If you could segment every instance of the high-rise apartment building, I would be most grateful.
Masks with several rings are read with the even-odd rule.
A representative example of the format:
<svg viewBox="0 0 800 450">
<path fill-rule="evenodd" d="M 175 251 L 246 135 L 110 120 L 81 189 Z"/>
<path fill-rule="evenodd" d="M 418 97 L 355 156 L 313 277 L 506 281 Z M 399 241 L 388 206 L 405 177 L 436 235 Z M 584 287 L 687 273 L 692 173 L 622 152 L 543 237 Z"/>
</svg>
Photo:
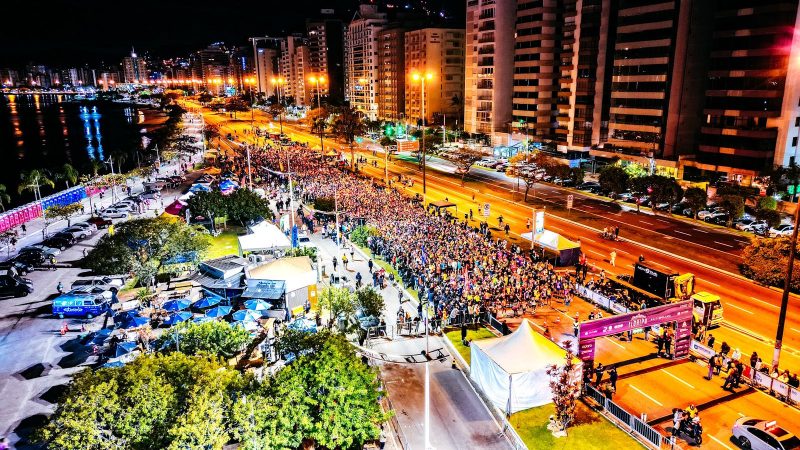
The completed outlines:
<svg viewBox="0 0 800 450">
<path fill-rule="evenodd" d="M 354 18 L 348 26 L 345 35 L 345 65 L 346 75 L 345 80 L 346 98 L 354 108 L 360 111 L 372 120 L 378 117 L 377 88 L 379 77 L 378 61 L 379 43 L 378 34 L 386 23 L 386 15 L 378 11 L 377 5 L 371 4 L 362 4 Z"/>
<path fill-rule="evenodd" d="M 301 35 L 297 34 L 288 36 L 281 43 L 281 47 L 280 68 L 282 77 L 285 81 L 283 89 L 283 95 L 287 97 L 294 97 L 295 104 L 303 106 L 311 105 L 313 92 L 311 87 L 311 83 L 306 79 L 311 76 L 310 67 L 310 55 L 309 48 L 304 37 Z"/>
<path fill-rule="evenodd" d="M 230 60 L 229 55 L 222 42 L 210 44 L 206 49 L 201 50 L 195 54 L 192 63 L 192 74 L 191 78 L 201 80 L 208 90 L 220 95 L 229 83 L 230 72 Z"/>
<path fill-rule="evenodd" d="M 334 18 L 321 18 L 307 21 L 306 26 L 310 60 L 309 69 L 312 74 L 325 77 L 326 82 L 319 86 L 320 92 L 323 97 L 330 97 L 335 100 L 342 100 L 344 96 L 344 50 L 343 46 L 344 32 L 344 25 L 342 21 Z M 316 90 L 316 85 L 311 88 Z"/>
<path fill-rule="evenodd" d="M 145 83 L 148 79 L 147 65 L 144 58 L 138 56 L 136 52 L 132 49 L 130 56 L 124 57 L 122 61 L 123 75 L 123 79 L 125 83 Z"/>
<path fill-rule="evenodd" d="M 756 2 L 737 0 L 716 0 L 714 4 L 713 15 L 707 20 L 714 22 L 700 131 L 695 156 L 683 158 L 686 169 L 728 173 L 728 178 L 748 184 L 753 177 L 773 166 L 785 166 L 798 157 L 798 137 L 800 133 L 800 57 L 800 21 L 797 1 L 783 0 L 767 0 Z"/>
<path fill-rule="evenodd" d="M 465 33 L 464 29 L 425 28 L 405 33 L 405 73 L 406 77 L 405 98 L 405 113 L 407 118 L 413 122 L 422 122 L 421 86 L 409 77 L 415 72 L 422 74 L 432 73 L 432 79 L 426 80 L 425 107 L 425 123 L 442 122 L 448 115 L 452 121 L 460 120 L 460 99 L 464 90 L 464 40 Z"/>
<path fill-rule="evenodd" d="M 278 50 L 271 48 L 265 48 L 257 47 L 255 53 L 255 59 L 257 83 L 257 89 L 268 97 L 275 95 L 275 85 L 272 80 L 276 78 L 281 74 L 278 69 L 279 55 Z"/>
<path fill-rule="evenodd" d="M 494 142 L 499 142 L 508 133 L 512 116 L 513 65 L 515 37 L 511 30 L 515 29 L 517 0 L 467 0 L 465 59 L 464 130 L 471 133 L 483 133 L 491 136 Z"/>
<path fill-rule="evenodd" d="M 379 46 L 378 53 L 378 80 L 377 91 L 378 117 L 385 120 L 398 121 L 405 118 L 405 92 L 407 80 L 405 61 L 405 29 L 400 27 L 383 29 L 378 35 Z"/>
</svg>

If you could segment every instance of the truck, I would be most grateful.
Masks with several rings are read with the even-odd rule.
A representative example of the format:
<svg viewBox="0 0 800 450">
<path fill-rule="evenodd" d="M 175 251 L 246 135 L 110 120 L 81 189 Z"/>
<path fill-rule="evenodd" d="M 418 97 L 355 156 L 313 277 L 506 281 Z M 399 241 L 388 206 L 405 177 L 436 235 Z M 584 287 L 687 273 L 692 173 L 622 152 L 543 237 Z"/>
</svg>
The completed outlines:
<svg viewBox="0 0 800 450">
<path fill-rule="evenodd" d="M 695 277 L 692 273 L 681 274 L 669 269 L 660 269 L 651 264 L 639 262 L 634 264 L 634 273 L 630 284 L 668 302 L 680 301 L 689 299 L 693 300 L 693 312 L 694 322 L 703 325 L 708 328 L 720 326 L 723 320 L 723 309 L 719 296 L 708 292 L 694 292 Z"/>
</svg>

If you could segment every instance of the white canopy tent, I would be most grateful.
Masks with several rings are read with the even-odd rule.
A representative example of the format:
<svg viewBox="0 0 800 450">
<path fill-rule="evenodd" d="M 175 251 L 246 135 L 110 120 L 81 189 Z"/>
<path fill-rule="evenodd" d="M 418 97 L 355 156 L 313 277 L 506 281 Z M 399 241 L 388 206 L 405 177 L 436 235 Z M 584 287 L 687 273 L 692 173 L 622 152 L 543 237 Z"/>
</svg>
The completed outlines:
<svg viewBox="0 0 800 450">
<path fill-rule="evenodd" d="M 552 365 L 563 365 L 565 361 L 566 351 L 553 342 L 533 330 L 528 320 L 524 319 L 517 330 L 512 334 L 498 338 L 475 341 L 471 342 L 471 365 L 470 376 L 483 391 L 492 403 L 508 414 L 538 406 L 544 405 L 552 402 L 552 394 L 549 384 L 550 378 L 545 371 Z"/>
<path fill-rule="evenodd" d="M 248 252 L 263 251 L 291 247 L 291 243 L 288 237 L 276 226 L 266 221 L 264 221 L 250 227 L 251 234 L 238 237 L 240 255 Z"/>
</svg>

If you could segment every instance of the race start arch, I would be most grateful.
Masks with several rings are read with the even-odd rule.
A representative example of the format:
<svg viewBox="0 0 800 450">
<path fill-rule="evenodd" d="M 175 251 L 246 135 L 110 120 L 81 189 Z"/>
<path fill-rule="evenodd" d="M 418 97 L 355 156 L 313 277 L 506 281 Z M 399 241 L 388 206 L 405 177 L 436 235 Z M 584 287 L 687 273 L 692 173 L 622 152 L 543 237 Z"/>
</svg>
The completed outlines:
<svg viewBox="0 0 800 450">
<path fill-rule="evenodd" d="M 688 300 L 665 305 L 584 322 L 579 325 L 579 358 L 583 361 L 593 361 L 595 354 L 595 340 L 604 336 L 615 335 L 629 331 L 667 324 L 674 324 L 675 333 L 673 359 L 688 358 L 691 339 L 693 304 L 692 300 Z"/>
</svg>

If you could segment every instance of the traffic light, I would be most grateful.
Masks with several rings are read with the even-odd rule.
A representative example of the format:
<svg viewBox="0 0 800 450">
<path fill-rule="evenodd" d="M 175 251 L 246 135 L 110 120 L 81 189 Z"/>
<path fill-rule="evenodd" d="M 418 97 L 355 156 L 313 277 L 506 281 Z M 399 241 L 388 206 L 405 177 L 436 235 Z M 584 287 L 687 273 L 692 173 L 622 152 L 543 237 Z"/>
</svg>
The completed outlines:
<svg viewBox="0 0 800 450">
<path fill-rule="evenodd" d="M 388 123 L 390 124 L 387 124 L 384 132 L 384 135 L 388 137 L 394 137 L 396 133 L 395 127 L 394 127 L 392 123 Z"/>
</svg>

